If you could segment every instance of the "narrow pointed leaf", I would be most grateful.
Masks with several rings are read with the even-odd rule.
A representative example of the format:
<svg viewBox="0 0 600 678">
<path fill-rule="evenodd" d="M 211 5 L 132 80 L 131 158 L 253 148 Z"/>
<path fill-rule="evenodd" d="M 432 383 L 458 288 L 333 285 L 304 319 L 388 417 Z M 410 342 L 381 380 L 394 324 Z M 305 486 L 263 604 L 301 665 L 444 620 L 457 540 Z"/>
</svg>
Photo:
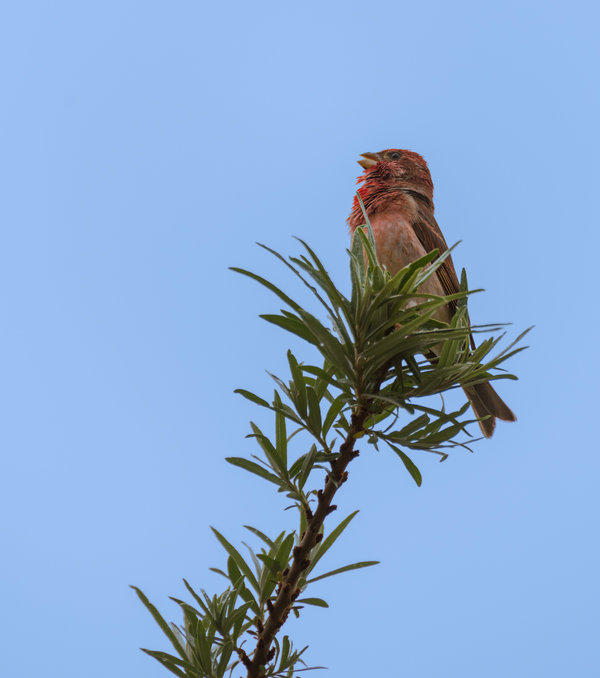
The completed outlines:
<svg viewBox="0 0 600 678">
<path fill-rule="evenodd" d="M 307 573 L 313 570 L 316 565 L 346 528 L 359 511 L 357 509 L 341 521 L 321 542 L 311 555 L 311 563 L 307 571 Z"/>
<path fill-rule="evenodd" d="M 164 619 L 157 609 L 149 600 L 141 590 L 135 586 L 131 586 L 143 604 L 148 610 L 165 635 L 166 635 L 182 659 L 186 659 L 187 657 L 185 650 L 173 632 L 169 624 Z"/>
<path fill-rule="evenodd" d="M 280 478 L 266 470 L 265 468 L 256 463 L 244 458 L 236 457 L 226 457 L 225 460 L 232 465 L 242 468 L 279 486 L 283 486 Z"/>
<path fill-rule="evenodd" d="M 150 650 L 145 648 L 141 648 L 142 652 L 157 660 L 158 662 L 173 674 L 182 678 L 190 678 L 190 676 L 198 676 L 201 675 L 194 671 L 191 674 L 183 671 L 176 665 L 176 658 L 169 654 L 164 652 Z"/>
<path fill-rule="evenodd" d="M 329 607 L 328 603 L 324 600 L 319 598 L 310 597 L 312 598 L 304 598 L 296 600 L 295 602 L 304 604 L 327 608 Z"/>
<path fill-rule="evenodd" d="M 258 586 L 257 581 L 251 569 L 237 550 L 226 538 L 213 527 L 211 529 L 221 544 L 233 560 L 239 569 L 245 576 L 252 586 L 258 593 Z"/>
<path fill-rule="evenodd" d="M 310 579 L 306 581 L 307 584 L 312 583 L 325 578 L 349 571 L 379 564 L 379 561 L 364 561 L 342 567 Z"/>
<path fill-rule="evenodd" d="M 395 453 L 399 456 L 409 473 L 414 480 L 416 484 L 420 487 L 422 483 L 422 477 L 420 471 L 412 461 L 403 451 L 398 448 L 394 446 L 390 445 Z"/>
<path fill-rule="evenodd" d="M 244 389 L 235 389 L 234 392 L 241 395 L 252 402 L 259 405 L 263 407 L 270 408 L 269 403 L 255 394 L 251 392 Z"/>
<path fill-rule="evenodd" d="M 274 546 L 273 545 L 273 542 L 269 537 L 259 530 L 258 529 L 248 525 L 244 525 L 245 528 L 250 531 L 256 535 L 270 547 Z"/>
</svg>

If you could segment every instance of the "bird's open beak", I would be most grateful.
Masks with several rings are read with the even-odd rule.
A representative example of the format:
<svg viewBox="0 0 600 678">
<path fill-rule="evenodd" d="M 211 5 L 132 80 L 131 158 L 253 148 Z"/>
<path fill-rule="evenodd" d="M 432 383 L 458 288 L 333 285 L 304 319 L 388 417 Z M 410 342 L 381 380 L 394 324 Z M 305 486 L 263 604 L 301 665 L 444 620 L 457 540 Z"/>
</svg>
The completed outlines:
<svg viewBox="0 0 600 678">
<path fill-rule="evenodd" d="M 356 162 L 360 165 L 365 169 L 367 169 L 374 166 L 378 163 L 380 159 L 377 154 L 373 153 L 364 153 L 360 155 L 361 159 Z"/>
</svg>

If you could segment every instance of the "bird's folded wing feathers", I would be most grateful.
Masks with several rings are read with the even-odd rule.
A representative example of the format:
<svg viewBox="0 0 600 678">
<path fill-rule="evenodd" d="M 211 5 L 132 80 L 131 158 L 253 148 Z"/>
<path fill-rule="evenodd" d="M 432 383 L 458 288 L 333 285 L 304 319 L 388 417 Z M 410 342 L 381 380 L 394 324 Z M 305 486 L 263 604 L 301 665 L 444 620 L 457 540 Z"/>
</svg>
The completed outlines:
<svg viewBox="0 0 600 678">
<path fill-rule="evenodd" d="M 430 211 L 419 209 L 418 217 L 413 224 L 413 228 L 417 237 L 427 252 L 437 248 L 440 254 L 446 251 L 448 247 L 440 228 Z M 460 292 L 460 287 L 457 276 L 451 256 L 448 256 L 442 264 L 437 270 L 438 277 L 446 294 L 454 294 Z M 453 315 L 457 308 L 457 301 L 448 302 Z M 471 333 L 470 338 L 470 344 L 473 350 L 477 346 Z"/>
<path fill-rule="evenodd" d="M 424 210 L 419 210 L 418 216 L 413 224 L 413 228 L 417 237 L 426 251 L 429 252 L 435 249 L 441 254 L 449 248 L 433 215 Z M 460 288 L 457 276 L 451 256 L 449 256 L 438 269 L 437 273 L 445 293 L 449 295 L 459 292 Z"/>
</svg>

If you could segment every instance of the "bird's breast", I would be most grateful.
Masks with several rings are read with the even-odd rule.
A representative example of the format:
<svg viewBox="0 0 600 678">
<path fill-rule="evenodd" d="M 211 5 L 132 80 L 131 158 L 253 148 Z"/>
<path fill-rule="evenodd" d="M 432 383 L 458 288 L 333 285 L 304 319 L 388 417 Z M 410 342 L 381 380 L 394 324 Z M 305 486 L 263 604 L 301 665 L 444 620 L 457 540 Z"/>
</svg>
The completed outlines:
<svg viewBox="0 0 600 678">
<path fill-rule="evenodd" d="M 417 237 L 413 228 L 408 218 L 402 214 L 391 212 L 377 213 L 370 219 L 375 239 L 378 259 L 392 274 L 397 273 L 400 269 L 426 254 L 426 251 Z"/>
<path fill-rule="evenodd" d="M 374 235 L 377 255 L 380 264 L 386 267 L 391 274 L 395 275 L 399 270 L 418 259 L 424 256 L 427 252 L 416 235 L 410 221 L 405 215 L 394 212 L 380 212 L 372 216 L 370 220 Z M 445 292 L 438 275 L 434 273 L 419 289 L 419 293 L 443 296 Z M 451 316 L 448 307 L 444 305 L 436 314 L 437 318 L 445 322 L 449 322 Z M 415 301 L 409 305 L 419 302 Z"/>
</svg>

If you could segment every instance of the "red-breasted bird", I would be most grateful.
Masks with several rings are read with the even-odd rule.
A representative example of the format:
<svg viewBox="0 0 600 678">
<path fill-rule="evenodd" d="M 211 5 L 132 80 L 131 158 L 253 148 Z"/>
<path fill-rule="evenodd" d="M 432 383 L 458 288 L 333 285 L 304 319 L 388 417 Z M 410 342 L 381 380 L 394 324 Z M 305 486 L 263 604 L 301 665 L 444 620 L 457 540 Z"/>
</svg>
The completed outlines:
<svg viewBox="0 0 600 678">
<path fill-rule="evenodd" d="M 358 180 L 360 186 L 358 192 L 363 202 L 373 230 L 378 260 L 393 275 L 405 266 L 435 249 L 442 253 L 449 248 L 434 217 L 433 184 L 427 164 L 418 153 L 402 149 L 390 149 L 375 153 L 364 153 L 358 162 L 365 170 Z M 489 382 L 467 387 L 465 391 L 477 418 L 489 416 L 478 423 L 484 436 L 491 437 L 494 431 L 496 418 L 507 421 L 516 421 L 515 415 L 498 395 Z M 459 292 L 459 281 L 450 255 L 438 270 L 420 287 L 420 292 L 437 295 L 449 295 Z M 351 233 L 366 222 L 358 200 L 355 196 L 352 212 L 347 220 Z M 438 316 L 441 321 L 449 322 L 456 309 L 456 303 L 449 303 Z"/>
</svg>

